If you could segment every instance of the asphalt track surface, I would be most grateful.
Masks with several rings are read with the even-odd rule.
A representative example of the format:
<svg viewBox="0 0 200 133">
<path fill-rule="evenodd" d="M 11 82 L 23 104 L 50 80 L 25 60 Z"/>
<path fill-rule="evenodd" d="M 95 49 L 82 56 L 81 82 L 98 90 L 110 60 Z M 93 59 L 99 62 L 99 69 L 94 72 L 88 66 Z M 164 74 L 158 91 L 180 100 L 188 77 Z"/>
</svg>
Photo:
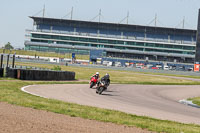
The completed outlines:
<svg viewBox="0 0 200 133">
<path fill-rule="evenodd" d="M 196 85 L 191 86 L 169 85 L 133 85 L 113 84 L 109 86 L 108 90 L 99 95 L 95 93 L 96 89 L 90 89 L 89 85 L 83 84 L 63 84 L 61 85 L 36 85 L 25 87 L 24 90 L 32 94 L 42 96 L 42 97 L 56 99 L 68 102 L 75 103 L 83 105 L 87 105 L 101 108 L 117 110 L 128 113 L 143 116 L 147 116 L 164 120 L 170 120 L 179 122 L 184 123 L 189 123 L 200 124 L 200 109 L 198 108 L 187 106 L 178 102 L 179 100 L 189 98 L 189 97 L 200 96 L 200 86 Z"/>
</svg>

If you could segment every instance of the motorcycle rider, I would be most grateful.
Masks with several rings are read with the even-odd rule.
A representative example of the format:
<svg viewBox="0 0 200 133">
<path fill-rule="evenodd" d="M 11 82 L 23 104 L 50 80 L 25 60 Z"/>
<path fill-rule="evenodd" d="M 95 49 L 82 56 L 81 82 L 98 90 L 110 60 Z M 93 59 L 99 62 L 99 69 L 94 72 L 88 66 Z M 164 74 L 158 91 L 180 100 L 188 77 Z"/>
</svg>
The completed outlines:
<svg viewBox="0 0 200 133">
<path fill-rule="evenodd" d="M 97 79 L 97 82 L 100 77 L 99 72 L 95 72 L 97 73 L 92 76 L 91 76 L 90 80 L 93 76 L 94 77 Z"/>
<path fill-rule="evenodd" d="M 110 77 L 108 73 L 105 74 L 107 75 L 104 75 L 101 79 L 101 81 L 105 81 L 106 86 L 109 86 L 110 82 Z M 99 83 L 98 81 L 97 86 L 99 86 L 100 82 Z"/>
</svg>

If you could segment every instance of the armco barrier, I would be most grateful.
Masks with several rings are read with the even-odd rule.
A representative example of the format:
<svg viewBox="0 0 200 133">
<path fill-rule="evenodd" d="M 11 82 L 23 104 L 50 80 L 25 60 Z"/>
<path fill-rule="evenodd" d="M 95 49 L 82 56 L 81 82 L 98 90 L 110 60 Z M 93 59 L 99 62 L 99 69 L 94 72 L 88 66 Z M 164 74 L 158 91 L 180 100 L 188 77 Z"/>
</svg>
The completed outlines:
<svg viewBox="0 0 200 133">
<path fill-rule="evenodd" d="M 4 71 L 4 69 L 2 68 L 0 68 L 0 77 L 3 77 Z"/>
<path fill-rule="evenodd" d="M 18 78 L 16 79 L 27 80 L 58 80 L 56 81 L 65 80 L 74 80 L 75 78 L 75 72 L 65 71 L 58 71 L 42 70 L 34 70 L 18 69 L 9 69 L 8 68 L 7 77 Z"/>
</svg>

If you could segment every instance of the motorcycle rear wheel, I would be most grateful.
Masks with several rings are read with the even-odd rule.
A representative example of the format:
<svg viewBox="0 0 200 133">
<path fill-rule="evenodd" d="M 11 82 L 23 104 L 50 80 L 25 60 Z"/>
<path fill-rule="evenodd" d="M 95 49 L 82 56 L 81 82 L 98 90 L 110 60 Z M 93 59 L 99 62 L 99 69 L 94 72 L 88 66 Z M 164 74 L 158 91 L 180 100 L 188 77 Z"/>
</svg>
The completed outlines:
<svg viewBox="0 0 200 133">
<path fill-rule="evenodd" d="M 103 90 L 104 92 L 104 87 L 100 87 L 98 91 L 98 94 L 102 94 Z"/>
</svg>

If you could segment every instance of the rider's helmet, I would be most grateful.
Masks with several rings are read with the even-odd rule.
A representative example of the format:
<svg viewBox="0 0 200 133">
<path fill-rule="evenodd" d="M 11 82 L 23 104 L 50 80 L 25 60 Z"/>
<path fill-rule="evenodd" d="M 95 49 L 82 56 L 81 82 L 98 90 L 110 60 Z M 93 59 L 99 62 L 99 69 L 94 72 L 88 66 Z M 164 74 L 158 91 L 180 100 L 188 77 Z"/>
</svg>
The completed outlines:
<svg viewBox="0 0 200 133">
<path fill-rule="evenodd" d="M 107 73 L 106 74 L 106 75 L 109 79 L 109 74 Z"/>
<path fill-rule="evenodd" d="M 96 72 L 96 75 L 99 75 L 99 72 Z"/>
</svg>

